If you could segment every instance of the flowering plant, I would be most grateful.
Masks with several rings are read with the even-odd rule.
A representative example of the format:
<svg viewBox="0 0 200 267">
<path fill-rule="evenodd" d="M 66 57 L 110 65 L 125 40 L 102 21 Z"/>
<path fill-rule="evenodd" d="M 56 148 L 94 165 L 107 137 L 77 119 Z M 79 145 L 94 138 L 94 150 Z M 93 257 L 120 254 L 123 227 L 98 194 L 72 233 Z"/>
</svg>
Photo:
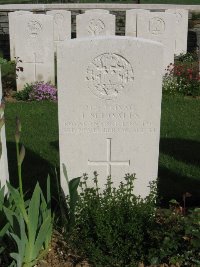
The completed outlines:
<svg viewBox="0 0 200 267">
<path fill-rule="evenodd" d="M 40 82 L 37 82 L 29 84 L 27 83 L 24 87 L 24 89 L 18 92 L 16 92 L 15 97 L 17 100 L 28 101 L 34 101 L 34 100 L 38 101 L 47 100 L 56 101 L 57 99 L 57 90 L 53 85 L 49 83 Z"/>
<path fill-rule="evenodd" d="M 200 79 L 198 65 L 194 63 L 187 64 L 184 62 L 177 62 L 174 64 L 171 63 L 167 68 L 167 71 L 164 77 L 163 82 L 163 90 L 168 92 L 173 93 L 179 92 L 185 95 L 198 96 L 200 95 Z"/>
<path fill-rule="evenodd" d="M 31 92 L 29 94 L 29 100 L 38 100 L 36 101 L 49 100 L 56 101 L 57 99 L 57 90 L 54 86 L 49 83 L 39 82 L 35 82 L 37 83 L 33 84 Z"/>
</svg>

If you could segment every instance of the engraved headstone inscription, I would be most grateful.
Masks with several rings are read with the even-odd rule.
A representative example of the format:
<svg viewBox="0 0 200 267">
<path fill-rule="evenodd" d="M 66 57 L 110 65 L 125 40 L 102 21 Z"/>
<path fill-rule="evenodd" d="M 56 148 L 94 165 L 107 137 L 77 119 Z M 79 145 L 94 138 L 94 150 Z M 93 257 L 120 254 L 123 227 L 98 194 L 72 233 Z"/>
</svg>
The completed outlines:
<svg viewBox="0 0 200 267">
<path fill-rule="evenodd" d="M 71 39 L 71 13 L 70 11 L 62 10 L 50 10 L 52 11 L 47 11 L 46 14 L 49 15 L 53 16 L 54 20 L 54 44 L 55 52 L 58 43 L 66 39 Z"/>
<path fill-rule="evenodd" d="M 108 176 L 112 176 L 115 187 L 119 185 L 126 173 L 136 173 L 135 193 L 145 196 L 149 193 L 149 182 L 157 177 L 159 145 L 162 81 L 162 69 L 163 45 L 152 41 L 130 37 L 90 37 L 71 40 L 67 40 L 58 46 L 58 81 L 59 133 L 61 176 L 61 182 L 64 192 L 68 193 L 63 173 L 62 164 L 65 164 L 70 178 L 78 177 L 86 172 L 91 179 L 95 170 L 99 173 L 99 183 L 102 188 Z"/>
<path fill-rule="evenodd" d="M 55 76 L 54 71 L 54 52 L 53 29 L 53 16 L 38 14 L 32 15 L 24 15 L 16 17 L 16 55 L 22 62 L 17 65 L 23 67 L 23 72 L 18 72 L 17 87 L 17 91 L 22 90 L 25 84 L 28 83 L 39 81 L 49 82 L 54 83 Z"/>
<path fill-rule="evenodd" d="M 169 9 L 164 12 L 174 14 L 176 15 L 176 30 L 175 49 L 175 54 L 177 55 L 181 55 L 179 54 L 184 53 L 184 55 L 187 51 L 187 44 L 188 26 L 188 10 L 180 9 Z"/>
<path fill-rule="evenodd" d="M 137 17 L 137 37 L 140 37 L 160 42 L 164 45 L 164 53 L 163 70 L 165 73 L 165 70 L 170 63 L 174 63 L 175 42 L 176 26 L 176 16 L 173 14 L 171 14 L 163 12 L 148 12 L 143 14 L 139 13 Z"/>
<path fill-rule="evenodd" d="M 15 33 L 16 35 L 15 27 L 16 23 L 15 20 L 16 16 L 18 16 L 26 14 L 32 14 L 32 12 L 28 11 L 17 11 L 13 12 L 9 12 L 8 16 L 9 18 L 9 30 L 10 46 L 10 58 L 11 60 L 15 60 Z"/>
<path fill-rule="evenodd" d="M 76 18 L 76 32 L 77 38 L 84 37 L 88 37 L 93 36 L 93 37 L 97 36 L 114 35 L 115 35 L 115 15 L 109 14 L 104 13 L 106 12 L 94 12 L 91 11 L 84 14 L 77 15 Z"/>
<path fill-rule="evenodd" d="M 7 157 L 6 139 L 5 132 L 5 125 L 2 123 L 4 114 L 1 111 L 0 113 L 0 185 L 3 186 L 5 185 L 7 180 L 9 180 L 8 166 Z M 0 104 L 1 106 L 2 92 L 1 73 L 1 66 L 0 68 Z"/>
</svg>

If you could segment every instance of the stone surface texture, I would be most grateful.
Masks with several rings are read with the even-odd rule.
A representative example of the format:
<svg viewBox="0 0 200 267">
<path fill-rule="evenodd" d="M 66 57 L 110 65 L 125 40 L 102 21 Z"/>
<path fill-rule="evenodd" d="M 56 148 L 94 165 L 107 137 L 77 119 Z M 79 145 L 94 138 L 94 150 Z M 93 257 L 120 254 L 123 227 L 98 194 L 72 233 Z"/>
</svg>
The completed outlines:
<svg viewBox="0 0 200 267">
<path fill-rule="evenodd" d="M 146 12 L 144 13 L 138 13 L 137 16 L 137 37 L 141 37 L 146 39 L 150 39 L 161 43 L 164 45 L 164 52 L 163 71 L 165 74 L 165 70 L 170 63 L 174 63 L 175 44 L 176 32 L 176 15 L 163 12 Z"/>
<path fill-rule="evenodd" d="M 61 42 L 66 39 L 71 39 L 71 13 L 70 11 L 60 10 L 54 10 L 50 11 L 47 11 L 46 14 L 49 15 L 53 16 L 54 20 L 54 48 L 56 52 L 56 50 L 57 44 Z"/>
<path fill-rule="evenodd" d="M 5 132 L 5 125 L 1 128 L 0 132 L 0 136 L 2 147 L 2 156 L 0 153 L 0 181 L 1 187 L 5 185 L 7 180 L 9 180 L 8 164 L 7 157 L 6 139 Z M 2 90 L 1 73 L 1 66 L 0 69 L 0 102 L 1 104 L 2 94 Z"/>
<path fill-rule="evenodd" d="M 171 9 L 164 11 L 167 13 L 175 14 L 176 16 L 176 28 L 175 47 L 175 55 L 179 55 L 182 53 L 184 53 L 184 55 L 187 51 L 187 45 L 188 27 L 188 10 L 180 9 Z"/>
<path fill-rule="evenodd" d="M 16 17 L 21 15 L 30 14 L 28 15 L 32 14 L 32 12 L 26 11 L 16 11 L 14 12 L 10 12 L 8 16 L 9 20 L 9 29 L 10 45 L 10 58 L 11 60 L 15 60 L 15 40 L 16 28 L 15 30 L 16 24 Z"/>
<path fill-rule="evenodd" d="M 142 14 L 150 11 L 142 9 L 130 9 L 132 10 L 127 10 L 126 13 L 125 30 L 125 34 L 126 36 L 130 36 L 137 37 L 137 14 L 141 13 Z"/>
<path fill-rule="evenodd" d="M 93 172 L 97 170 L 99 184 L 101 188 L 105 185 L 107 176 L 111 175 L 115 186 L 119 185 L 126 173 L 136 173 L 135 193 L 145 197 L 149 191 L 149 182 L 157 178 L 159 147 L 161 104 L 162 85 L 163 45 L 153 41 L 130 37 L 112 37 L 80 38 L 72 40 L 67 40 L 58 46 L 58 81 L 59 131 L 59 144 L 61 171 L 61 182 L 64 192 L 67 193 L 67 187 L 63 173 L 62 164 L 66 164 L 69 180 L 85 173 L 89 174 L 89 183 L 92 183 Z"/>
<path fill-rule="evenodd" d="M 39 14 L 35 15 L 24 15 L 16 17 L 16 33 L 15 37 L 16 43 L 16 55 L 23 62 L 17 65 L 23 67 L 23 72 L 18 72 L 17 87 L 18 91 L 23 89 L 25 83 L 29 83 L 39 81 L 49 82 L 54 83 L 55 76 L 54 71 L 54 52 L 53 29 L 53 16 Z"/>
<path fill-rule="evenodd" d="M 88 12 L 90 13 L 81 14 L 76 16 L 76 37 L 78 38 L 82 37 L 99 36 L 111 35 L 115 35 L 115 16 L 110 14 L 101 13 L 95 12 Z"/>
</svg>

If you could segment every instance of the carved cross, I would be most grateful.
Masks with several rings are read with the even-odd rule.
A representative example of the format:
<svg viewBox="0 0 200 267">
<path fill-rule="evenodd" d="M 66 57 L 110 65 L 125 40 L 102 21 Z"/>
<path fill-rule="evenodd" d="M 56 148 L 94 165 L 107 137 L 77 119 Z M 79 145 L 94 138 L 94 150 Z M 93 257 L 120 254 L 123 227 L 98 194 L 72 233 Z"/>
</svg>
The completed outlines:
<svg viewBox="0 0 200 267">
<path fill-rule="evenodd" d="M 23 62 L 25 63 L 34 64 L 34 82 L 38 80 L 36 78 L 37 70 L 37 64 L 42 64 L 45 62 L 37 61 L 36 53 L 34 53 L 34 62 Z"/>
<path fill-rule="evenodd" d="M 107 166 L 107 176 L 111 176 L 111 167 L 114 166 L 130 166 L 130 160 L 124 161 L 112 161 L 111 150 L 112 152 L 111 145 L 111 140 L 112 140 L 111 138 L 107 138 L 106 140 L 107 144 L 107 159 L 104 161 L 92 161 L 88 160 L 88 165 L 91 166 Z"/>
</svg>

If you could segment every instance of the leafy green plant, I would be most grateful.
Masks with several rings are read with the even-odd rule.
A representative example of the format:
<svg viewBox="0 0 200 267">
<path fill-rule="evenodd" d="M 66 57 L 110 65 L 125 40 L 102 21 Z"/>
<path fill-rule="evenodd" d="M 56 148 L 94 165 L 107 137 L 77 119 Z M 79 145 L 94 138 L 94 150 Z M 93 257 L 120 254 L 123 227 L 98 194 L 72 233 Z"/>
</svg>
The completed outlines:
<svg viewBox="0 0 200 267">
<path fill-rule="evenodd" d="M 30 84 L 26 83 L 26 86 L 25 84 L 24 89 L 15 93 L 15 98 L 20 101 L 20 100 L 23 101 L 27 101 L 29 99 L 29 95 L 30 93 L 33 89 L 33 84 Z"/>
<path fill-rule="evenodd" d="M 62 226 L 62 231 L 66 233 L 68 236 L 68 234 L 73 228 L 75 224 L 75 211 L 79 196 L 78 193 L 78 188 L 80 181 L 81 177 L 73 178 L 73 179 L 69 181 L 67 172 L 66 167 L 63 163 L 62 168 L 63 166 L 63 171 L 66 181 L 68 188 L 68 193 L 67 197 L 63 191 L 63 190 L 58 181 L 58 177 L 57 180 L 56 178 L 57 182 L 58 198 L 59 214 L 58 216 L 60 220 L 60 222 Z"/>
<path fill-rule="evenodd" d="M 193 52 L 186 52 L 188 53 L 183 54 L 185 53 L 182 53 L 179 55 L 175 57 L 175 62 L 180 63 L 178 62 L 189 63 L 193 63 L 198 61 L 198 56 L 196 52 L 195 53 Z"/>
<path fill-rule="evenodd" d="M 125 181 L 120 184 L 119 188 L 112 187 L 112 181 L 110 177 L 108 177 L 106 185 L 102 192 L 98 185 L 97 173 L 95 171 L 94 176 L 94 187 L 88 187 L 87 183 L 88 177 L 85 173 L 80 183 L 81 189 L 80 198 L 79 198 L 75 214 L 75 225 L 71 233 L 71 238 L 70 238 L 72 247 L 79 251 L 84 257 L 88 258 L 94 266 L 137 266 L 138 261 L 145 260 L 147 250 L 148 236 L 147 230 L 153 222 L 155 214 L 155 201 L 156 197 L 154 189 L 146 199 L 142 199 L 141 197 L 134 195 L 133 191 L 134 187 L 135 175 L 131 175 L 129 174 L 125 176 Z"/>
<path fill-rule="evenodd" d="M 19 190 L 10 185 L 10 183 L 7 183 L 9 197 L 14 206 L 12 209 L 3 205 L 3 210 L 9 224 L 9 228 L 5 230 L 7 230 L 7 235 L 12 238 L 16 246 L 17 251 L 9 254 L 14 260 L 11 266 L 24 267 L 30 267 L 35 265 L 37 261 L 47 250 L 51 239 L 53 222 L 51 212 L 51 203 L 50 184 L 50 180 L 48 176 L 47 183 L 47 199 L 46 201 L 38 182 L 35 188 L 31 199 L 26 201 L 24 196 L 23 189 L 22 179 L 21 168 L 25 154 L 25 148 L 22 146 L 20 151 L 19 146 L 21 128 L 21 123 L 17 117 L 16 124 L 16 131 L 15 135 L 17 155 L 18 170 L 19 186 Z"/>
<path fill-rule="evenodd" d="M 0 61 L 2 76 L 2 80 L 3 94 L 5 95 L 9 95 L 9 91 L 15 89 L 16 89 L 16 62 L 14 61 L 9 61 L 5 59 L 0 57 Z"/>
<path fill-rule="evenodd" d="M 5 214 L 3 210 L 3 207 L 7 206 L 11 206 L 8 204 L 9 202 L 6 195 L 5 197 L 5 187 L 4 185 L 1 189 L 0 187 L 0 254 L 4 251 L 6 247 L 6 243 L 3 241 L 5 241 L 5 237 L 10 225 L 6 218 Z"/>
<path fill-rule="evenodd" d="M 1 134 L 1 130 L 5 122 L 4 117 L 4 109 L 5 107 L 3 103 L 1 103 L 0 106 L 0 158 L 1 160 L 2 153 L 2 149 Z"/>
<path fill-rule="evenodd" d="M 16 207 L 17 208 L 13 211 L 4 207 L 4 211 L 9 222 L 10 226 L 8 233 L 13 239 L 16 244 L 17 248 L 17 252 L 10 253 L 10 256 L 14 259 L 18 267 L 24 266 L 29 267 L 34 266 L 39 258 L 45 253 L 49 247 L 49 243 L 51 238 L 52 230 L 52 219 L 50 209 L 44 197 L 41 189 L 38 183 L 35 188 L 31 199 L 29 203 L 25 203 L 18 190 L 14 188 L 8 183 L 7 186 Z M 49 184 L 49 178 L 48 181 Z"/>
</svg>

